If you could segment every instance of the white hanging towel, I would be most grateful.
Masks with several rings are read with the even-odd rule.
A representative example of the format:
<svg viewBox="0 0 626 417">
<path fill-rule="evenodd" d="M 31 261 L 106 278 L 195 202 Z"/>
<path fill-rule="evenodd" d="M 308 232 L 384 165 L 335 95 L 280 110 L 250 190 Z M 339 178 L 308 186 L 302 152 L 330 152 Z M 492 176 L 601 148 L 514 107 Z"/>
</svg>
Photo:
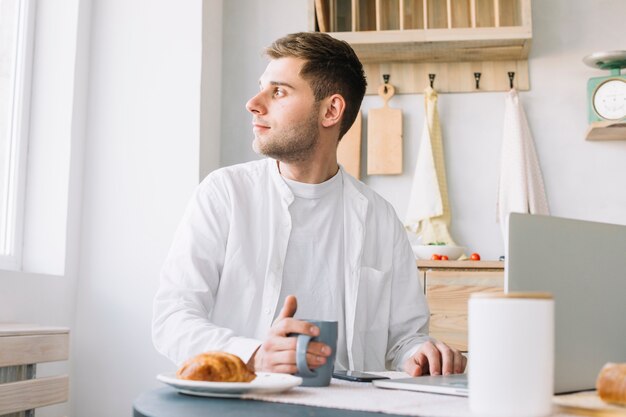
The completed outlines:
<svg viewBox="0 0 626 417">
<path fill-rule="evenodd" d="M 497 205 L 497 221 L 500 225 L 505 247 L 508 247 L 508 214 L 512 212 L 550 215 L 542 175 L 533 140 L 523 107 L 520 103 L 518 93 L 514 88 L 506 95 L 501 156 L 501 163 Z"/>
<path fill-rule="evenodd" d="M 418 154 L 410 198 L 405 221 L 405 228 L 420 236 L 423 244 L 441 242 L 451 245 L 456 245 L 451 237 L 448 229 L 450 224 L 450 210 L 448 201 L 442 138 L 437 107 L 437 92 L 430 87 L 425 90 L 425 116 L 421 142 Z"/>
</svg>

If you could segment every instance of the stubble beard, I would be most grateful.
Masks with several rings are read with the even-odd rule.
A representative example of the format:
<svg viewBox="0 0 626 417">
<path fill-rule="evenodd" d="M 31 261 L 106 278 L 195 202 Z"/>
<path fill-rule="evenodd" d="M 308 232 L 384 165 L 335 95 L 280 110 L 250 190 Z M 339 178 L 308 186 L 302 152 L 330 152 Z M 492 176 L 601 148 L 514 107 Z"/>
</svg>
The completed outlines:
<svg viewBox="0 0 626 417">
<path fill-rule="evenodd" d="M 267 140 L 263 141 L 257 136 L 253 142 L 253 148 L 256 153 L 264 155 L 285 163 L 293 163 L 307 160 L 314 152 L 317 147 L 319 140 L 318 113 L 317 109 L 313 109 L 309 117 L 301 123 L 281 132 L 276 133 Z"/>
</svg>

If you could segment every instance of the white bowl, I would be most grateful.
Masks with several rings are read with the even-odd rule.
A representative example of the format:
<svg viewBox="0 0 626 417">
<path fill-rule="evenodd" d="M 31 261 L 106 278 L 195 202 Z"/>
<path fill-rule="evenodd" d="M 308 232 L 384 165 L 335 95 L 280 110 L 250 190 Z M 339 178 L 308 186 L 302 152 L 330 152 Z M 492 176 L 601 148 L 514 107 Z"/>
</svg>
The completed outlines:
<svg viewBox="0 0 626 417">
<path fill-rule="evenodd" d="M 448 256 L 449 260 L 456 260 L 464 254 L 466 248 L 461 246 L 439 245 L 414 245 L 412 246 L 415 256 L 420 259 L 430 260 L 433 254 L 444 255 Z"/>
</svg>

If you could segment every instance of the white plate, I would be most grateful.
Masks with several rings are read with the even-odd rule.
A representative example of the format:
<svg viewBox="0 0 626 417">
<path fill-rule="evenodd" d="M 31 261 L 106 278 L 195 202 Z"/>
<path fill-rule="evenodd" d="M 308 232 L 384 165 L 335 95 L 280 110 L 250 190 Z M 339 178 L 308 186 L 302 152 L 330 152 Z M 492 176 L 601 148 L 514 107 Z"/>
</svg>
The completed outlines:
<svg viewBox="0 0 626 417">
<path fill-rule="evenodd" d="M 449 257 L 449 260 L 457 260 L 465 252 L 466 248 L 460 246 L 438 245 L 413 245 L 412 247 L 415 254 L 417 258 L 427 260 L 431 259 L 433 254 L 445 255 Z"/>
<path fill-rule="evenodd" d="M 174 372 L 158 374 L 157 379 L 160 381 L 171 386 L 182 393 L 199 396 L 218 397 L 240 397 L 244 394 L 249 393 L 277 393 L 282 392 L 299 385 L 302 383 L 302 378 L 287 374 L 273 373 L 257 372 L 257 376 L 252 382 L 215 382 L 186 380 L 178 379 Z"/>
</svg>

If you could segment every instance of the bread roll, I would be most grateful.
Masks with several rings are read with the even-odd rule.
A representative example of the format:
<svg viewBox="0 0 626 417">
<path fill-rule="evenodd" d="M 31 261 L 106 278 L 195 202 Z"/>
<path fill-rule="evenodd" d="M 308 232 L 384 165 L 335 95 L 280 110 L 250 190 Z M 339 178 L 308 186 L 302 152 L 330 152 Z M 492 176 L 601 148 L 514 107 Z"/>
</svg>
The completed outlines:
<svg viewBox="0 0 626 417">
<path fill-rule="evenodd" d="M 181 366 L 176 375 L 179 379 L 218 382 L 250 382 L 256 378 L 255 373 L 250 371 L 242 360 L 238 356 L 223 352 L 207 352 L 198 355 L 188 360 Z"/>
<path fill-rule="evenodd" d="M 617 364 L 613 363 L 608 363 L 601 369 L 596 382 L 596 388 L 601 399 L 606 402 L 621 405 L 626 405 L 626 363 Z"/>
</svg>

